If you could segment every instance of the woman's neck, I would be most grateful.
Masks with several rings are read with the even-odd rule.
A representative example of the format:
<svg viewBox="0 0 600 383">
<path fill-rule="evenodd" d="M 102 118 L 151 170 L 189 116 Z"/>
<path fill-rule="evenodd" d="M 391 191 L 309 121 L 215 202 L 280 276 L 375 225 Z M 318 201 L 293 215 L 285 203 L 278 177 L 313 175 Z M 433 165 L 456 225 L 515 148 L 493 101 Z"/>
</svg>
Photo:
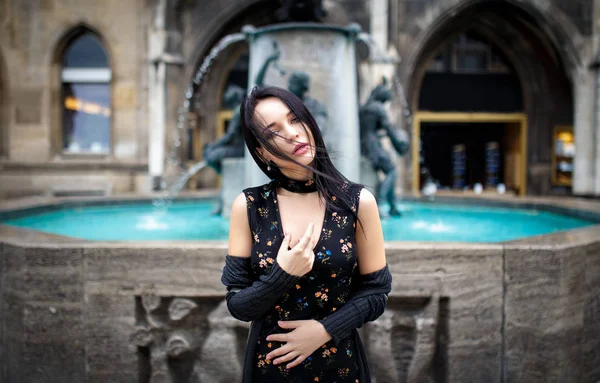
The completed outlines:
<svg viewBox="0 0 600 383">
<path fill-rule="evenodd" d="M 282 174 L 291 180 L 296 181 L 304 181 L 315 178 L 314 177 L 314 173 L 311 171 L 307 169 L 302 168 L 302 169 L 295 170 L 287 169 L 282 169 L 281 172 Z"/>
</svg>

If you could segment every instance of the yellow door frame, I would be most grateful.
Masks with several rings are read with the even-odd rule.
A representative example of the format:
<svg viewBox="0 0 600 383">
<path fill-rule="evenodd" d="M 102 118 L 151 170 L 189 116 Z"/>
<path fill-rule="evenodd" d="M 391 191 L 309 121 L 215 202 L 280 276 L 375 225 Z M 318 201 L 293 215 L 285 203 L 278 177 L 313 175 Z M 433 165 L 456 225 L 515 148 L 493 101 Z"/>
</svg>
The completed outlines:
<svg viewBox="0 0 600 383">
<path fill-rule="evenodd" d="M 420 177 L 420 167 L 419 154 L 420 143 L 421 123 L 426 122 L 440 122 L 449 123 L 453 122 L 470 123 L 511 123 L 518 124 L 519 130 L 519 147 L 520 155 L 518 180 L 518 188 L 519 195 L 525 195 L 527 187 L 527 115 L 523 113 L 483 113 L 453 112 L 438 112 L 418 111 L 413 114 L 412 137 L 412 190 L 414 195 L 419 195 Z"/>
</svg>

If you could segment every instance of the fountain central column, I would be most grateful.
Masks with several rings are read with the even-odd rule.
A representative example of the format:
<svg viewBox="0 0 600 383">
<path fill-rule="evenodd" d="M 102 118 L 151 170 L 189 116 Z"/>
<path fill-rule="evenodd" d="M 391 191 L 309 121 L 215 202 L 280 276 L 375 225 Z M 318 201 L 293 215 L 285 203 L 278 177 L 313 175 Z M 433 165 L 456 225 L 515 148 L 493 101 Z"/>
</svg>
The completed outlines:
<svg viewBox="0 0 600 383">
<path fill-rule="evenodd" d="M 355 50 L 356 38 L 361 28 L 356 25 L 341 27 L 307 23 L 276 24 L 275 25 L 258 29 L 251 27 L 244 28 L 249 44 L 250 59 L 248 88 L 250 91 L 255 84 L 258 73 L 268 57 L 272 55 L 275 49 L 279 49 L 280 53 L 279 65 L 286 73 L 282 75 L 272 68 L 266 72 L 264 84 L 287 88 L 289 76 L 295 71 L 302 71 L 310 75 L 310 85 L 309 96 L 324 105 L 327 110 L 327 120 L 321 128 L 326 145 L 335 166 L 351 181 L 359 182 L 360 155 L 356 55 Z M 269 181 L 254 162 L 250 154 L 246 151 L 245 162 L 245 174 L 244 187 L 256 186 Z"/>
</svg>

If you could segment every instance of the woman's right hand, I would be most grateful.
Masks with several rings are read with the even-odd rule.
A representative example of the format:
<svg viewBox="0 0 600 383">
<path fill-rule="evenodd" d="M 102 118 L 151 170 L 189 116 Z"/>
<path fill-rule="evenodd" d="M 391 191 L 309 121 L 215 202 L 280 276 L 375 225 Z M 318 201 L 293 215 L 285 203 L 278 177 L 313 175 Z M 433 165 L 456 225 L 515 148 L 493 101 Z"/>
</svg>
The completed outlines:
<svg viewBox="0 0 600 383">
<path fill-rule="evenodd" d="M 311 223 L 298 243 L 292 248 L 288 250 L 291 239 L 291 235 L 288 231 L 285 236 L 277 255 L 277 262 L 282 269 L 289 274 L 296 276 L 303 276 L 312 270 L 315 256 L 313 251 L 315 244 L 316 246 L 317 239 L 313 238 L 314 224 Z"/>
</svg>

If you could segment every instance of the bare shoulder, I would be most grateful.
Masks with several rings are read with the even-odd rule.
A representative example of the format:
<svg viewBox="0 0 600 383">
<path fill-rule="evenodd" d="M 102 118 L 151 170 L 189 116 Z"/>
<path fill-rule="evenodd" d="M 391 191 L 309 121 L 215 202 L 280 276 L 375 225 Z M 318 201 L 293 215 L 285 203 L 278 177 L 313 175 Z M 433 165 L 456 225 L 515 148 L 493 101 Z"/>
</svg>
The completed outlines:
<svg viewBox="0 0 600 383">
<path fill-rule="evenodd" d="M 370 212 L 374 210 L 378 212 L 377 202 L 375 196 L 366 188 L 364 186 L 360 192 L 359 199 L 359 205 L 358 214 L 361 215 Z"/>
<path fill-rule="evenodd" d="M 363 187 L 361 191 L 360 190 L 358 209 L 357 213 L 359 218 L 359 227 L 366 231 L 376 225 L 380 226 L 381 222 L 380 223 L 379 211 L 376 199 L 374 195 L 367 189 Z"/>
<path fill-rule="evenodd" d="M 359 220 L 356 238 L 358 263 L 361 274 L 371 273 L 384 267 L 386 263 L 384 244 L 384 240 L 377 202 L 375 197 L 368 189 L 364 188 L 360 191 L 358 214 Z"/>
<path fill-rule="evenodd" d="M 360 192 L 360 202 L 361 206 L 364 203 L 376 204 L 376 199 L 375 197 L 367 188 L 363 187 Z"/>
<path fill-rule="evenodd" d="M 228 254 L 238 256 L 249 257 L 251 253 L 252 240 L 250 227 L 247 214 L 247 204 L 245 195 L 242 191 L 235 199 L 232 205 L 230 220 L 230 226 L 228 248 Z"/>
<path fill-rule="evenodd" d="M 235 199 L 232 205 L 232 216 L 234 213 L 242 213 L 246 214 L 247 204 L 247 202 L 246 197 L 244 192 L 241 192 Z"/>
</svg>

